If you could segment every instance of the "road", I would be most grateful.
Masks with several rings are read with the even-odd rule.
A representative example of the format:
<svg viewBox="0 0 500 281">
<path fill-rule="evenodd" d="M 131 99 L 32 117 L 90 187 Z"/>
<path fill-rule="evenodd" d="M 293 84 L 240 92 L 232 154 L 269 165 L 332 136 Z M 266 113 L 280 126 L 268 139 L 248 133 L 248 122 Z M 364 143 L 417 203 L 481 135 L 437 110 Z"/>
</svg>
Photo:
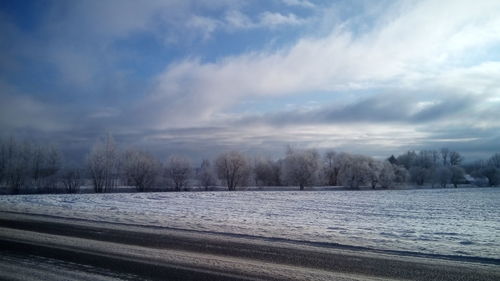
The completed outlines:
<svg viewBox="0 0 500 281">
<path fill-rule="evenodd" d="M 0 279 L 5 280 L 212 280 L 445 280 L 500 280 L 500 259 L 481 259 L 423 255 L 412 253 L 402 253 L 341 246 L 335 247 L 314 243 L 205 232 L 70 219 L 46 216 L 0 212 Z"/>
</svg>

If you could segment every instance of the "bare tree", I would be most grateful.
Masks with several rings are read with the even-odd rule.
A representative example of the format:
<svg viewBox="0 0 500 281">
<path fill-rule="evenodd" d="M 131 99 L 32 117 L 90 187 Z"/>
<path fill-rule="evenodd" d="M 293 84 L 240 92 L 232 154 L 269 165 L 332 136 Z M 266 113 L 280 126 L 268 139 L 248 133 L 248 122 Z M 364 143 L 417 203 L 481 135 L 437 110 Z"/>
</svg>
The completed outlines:
<svg viewBox="0 0 500 281">
<path fill-rule="evenodd" d="M 205 191 L 208 191 L 209 187 L 215 185 L 216 181 L 214 173 L 213 168 L 209 160 L 206 159 L 202 161 L 198 174 L 198 178 L 200 183 L 200 185 L 204 187 Z"/>
<path fill-rule="evenodd" d="M 226 184 L 230 192 L 236 190 L 236 187 L 245 184 L 247 180 L 250 173 L 250 168 L 245 156 L 240 153 L 236 151 L 231 151 L 229 152 L 225 152 L 218 156 L 215 163 L 217 172 L 219 179 L 223 180 Z"/>
<path fill-rule="evenodd" d="M 442 148 L 440 151 L 441 156 L 442 160 L 442 165 L 445 166 L 449 164 L 449 160 L 448 159 L 450 152 L 451 151 L 447 148 Z"/>
<path fill-rule="evenodd" d="M 192 173 L 191 161 L 187 158 L 182 156 L 171 156 L 168 161 L 166 167 L 166 176 L 170 179 L 173 184 L 176 191 L 181 191 L 181 189 L 187 187 L 188 181 Z"/>
<path fill-rule="evenodd" d="M 500 169 L 500 153 L 496 153 L 488 159 L 488 165 L 489 165 L 498 169 Z"/>
<path fill-rule="evenodd" d="M 114 142 L 112 137 L 109 134 L 104 141 L 105 142 L 98 141 L 93 147 L 87 158 L 87 168 L 93 183 L 95 192 L 98 193 L 109 192 L 115 187 L 116 187 L 119 176 L 119 153 Z"/>
<path fill-rule="evenodd" d="M 286 179 L 289 184 L 298 185 L 302 191 L 306 185 L 310 185 L 314 183 L 316 179 L 319 166 L 320 157 L 316 150 L 299 150 L 288 147 L 285 159 L 284 160 L 284 174 Z"/>
<path fill-rule="evenodd" d="M 20 143 L 14 138 L 10 138 L 4 145 L 4 177 L 6 184 L 11 190 L 12 193 L 17 194 L 23 190 L 29 182 L 31 169 L 32 153 L 32 147 L 30 143 L 26 142 Z"/>
<path fill-rule="evenodd" d="M 0 185 L 6 184 L 8 177 L 9 168 L 12 156 L 12 137 L 9 141 L 2 139 L 0 141 Z"/>
<path fill-rule="evenodd" d="M 82 180 L 81 169 L 73 167 L 71 168 L 66 168 L 62 171 L 61 180 L 67 193 L 78 193 L 82 184 Z"/>
<path fill-rule="evenodd" d="M 146 152 L 140 150 L 134 149 L 129 149 L 124 153 L 123 160 L 123 170 L 125 178 L 128 184 L 135 186 L 137 191 L 142 192 L 149 190 L 154 184 L 158 175 L 160 167 L 160 163 L 153 156 Z"/>
<path fill-rule="evenodd" d="M 463 160 L 463 158 L 459 152 L 454 151 L 450 151 L 449 156 L 449 164 L 452 166 L 457 166 L 461 164 Z"/>
</svg>

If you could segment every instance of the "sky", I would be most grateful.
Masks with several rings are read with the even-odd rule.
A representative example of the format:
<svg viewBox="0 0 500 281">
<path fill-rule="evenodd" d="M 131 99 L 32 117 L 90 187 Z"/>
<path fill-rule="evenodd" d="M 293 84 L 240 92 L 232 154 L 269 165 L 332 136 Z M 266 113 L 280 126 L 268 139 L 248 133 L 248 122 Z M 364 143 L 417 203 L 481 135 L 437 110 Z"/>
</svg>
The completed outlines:
<svg viewBox="0 0 500 281">
<path fill-rule="evenodd" d="M 0 1 L 0 134 L 52 142 L 75 155 L 84 153 L 100 137 L 111 133 L 120 146 L 144 148 L 160 155 L 183 154 L 199 159 L 213 156 L 222 151 L 235 149 L 250 154 L 270 156 L 282 155 L 287 145 L 324 150 L 330 149 L 382 158 L 409 150 L 450 148 L 459 151 L 468 159 L 486 157 L 500 150 L 500 0 L 411 1 L 229 0 L 196 1 L 192 0 L 115 0 L 33 1 Z"/>
</svg>

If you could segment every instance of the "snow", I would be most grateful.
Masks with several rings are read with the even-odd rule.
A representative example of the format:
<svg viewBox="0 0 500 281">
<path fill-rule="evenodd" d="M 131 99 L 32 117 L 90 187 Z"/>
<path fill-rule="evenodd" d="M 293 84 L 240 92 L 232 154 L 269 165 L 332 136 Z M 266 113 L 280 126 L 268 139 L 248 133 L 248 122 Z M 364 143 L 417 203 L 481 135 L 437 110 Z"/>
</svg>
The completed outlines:
<svg viewBox="0 0 500 281">
<path fill-rule="evenodd" d="M 500 258 L 500 188 L 469 188 L 465 189 L 348 191 L 268 191 L 148 193 L 37 195 L 0 196 L 0 211 L 31 213 L 109 222 L 155 226 L 246 235 L 367 247 L 377 249 L 418 252 L 434 254 Z"/>
</svg>

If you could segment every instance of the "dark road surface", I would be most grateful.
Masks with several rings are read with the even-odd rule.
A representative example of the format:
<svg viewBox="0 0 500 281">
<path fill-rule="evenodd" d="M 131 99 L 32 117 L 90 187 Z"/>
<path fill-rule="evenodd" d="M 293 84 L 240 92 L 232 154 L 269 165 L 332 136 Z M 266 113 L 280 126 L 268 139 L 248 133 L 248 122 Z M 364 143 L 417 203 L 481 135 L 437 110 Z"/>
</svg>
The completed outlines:
<svg viewBox="0 0 500 281">
<path fill-rule="evenodd" d="M 500 260 L 426 255 L 378 251 L 351 247 L 336 247 L 304 242 L 266 239 L 255 237 L 129 225 L 2 212 L 0 216 L 0 279 L 7 280 L 234 280 L 500 280 Z"/>
</svg>

